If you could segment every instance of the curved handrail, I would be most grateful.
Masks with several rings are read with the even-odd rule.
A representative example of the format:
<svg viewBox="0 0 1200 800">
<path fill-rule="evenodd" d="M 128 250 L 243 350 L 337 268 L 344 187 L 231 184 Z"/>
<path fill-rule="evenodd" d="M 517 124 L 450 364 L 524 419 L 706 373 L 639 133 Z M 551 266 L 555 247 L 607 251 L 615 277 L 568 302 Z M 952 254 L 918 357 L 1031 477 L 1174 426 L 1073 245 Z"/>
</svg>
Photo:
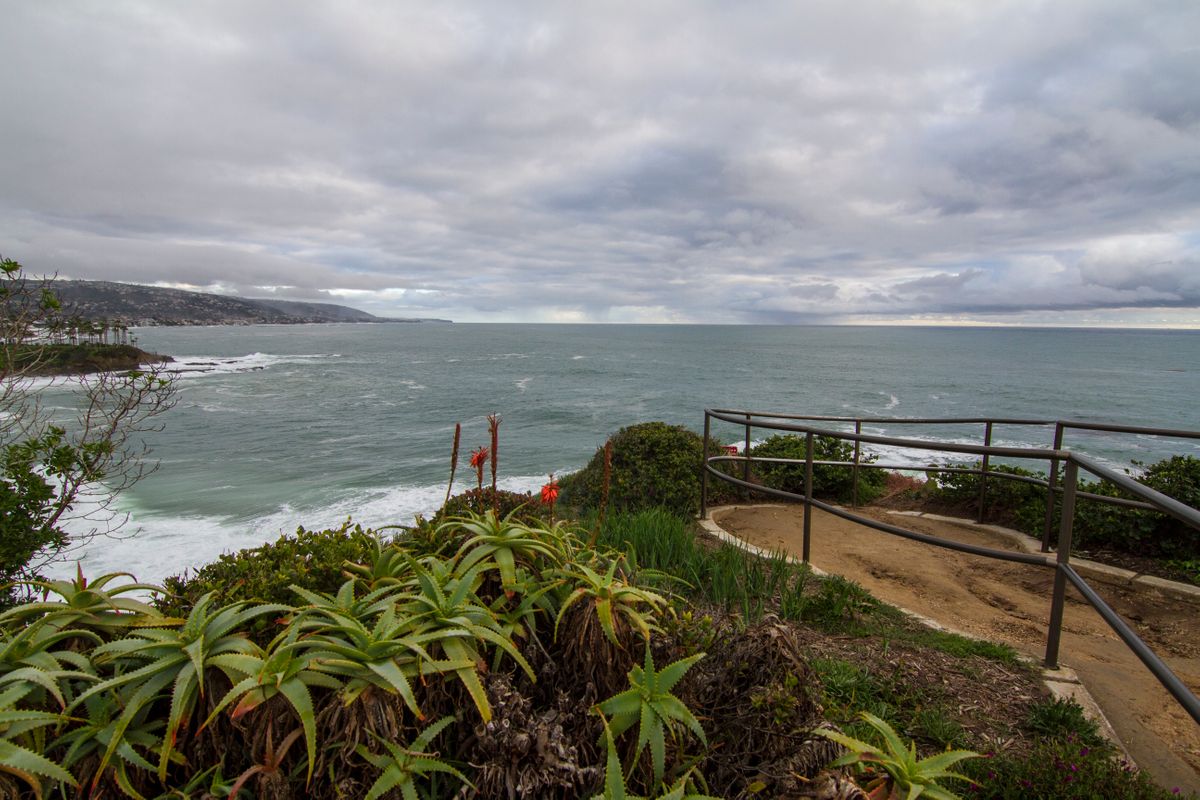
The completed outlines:
<svg viewBox="0 0 1200 800">
<path fill-rule="evenodd" d="M 1110 468 L 1089 457 L 1061 447 L 1065 428 L 1200 439 L 1200 432 L 1079 421 L 978 418 L 874 418 L 784 414 L 721 409 L 705 409 L 704 454 L 701 473 L 701 515 L 706 513 L 708 476 L 742 488 L 804 503 L 803 561 L 810 560 L 811 512 L 814 507 L 839 517 L 885 533 L 973 555 L 1055 569 L 1055 581 L 1047 639 L 1045 665 L 1057 667 L 1067 583 L 1072 584 L 1196 722 L 1200 724 L 1200 701 L 1070 565 L 1075 501 L 1079 496 L 1124 506 L 1159 511 L 1200 530 L 1200 511 Z M 1043 554 L 1004 551 L 948 540 L 864 517 L 812 497 L 814 465 L 850 466 L 854 469 L 855 495 L 859 468 L 889 468 L 894 466 L 860 461 L 861 443 L 981 455 L 982 469 L 963 467 L 930 467 L 932 471 L 967 473 L 981 475 L 980 506 L 982 512 L 988 476 L 1036 484 L 1047 488 L 1046 532 L 1043 539 Z M 748 449 L 751 427 L 803 434 L 807 440 L 806 459 L 769 458 L 755 459 L 751 454 L 710 456 L 710 428 L 713 418 L 745 428 Z M 863 422 L 936 424 L 985 423 L 984 445 L 914 439 L 861 433 Z M 754 461 L 806 464 L 805 491 L 803 495 L 749 482 L 749 467 Z M 1055 425 L 1054 447 L 1046 449 L 991 446 L 991 435 L 996 425 Z M 987 470 L 989 457 L 1049 461 L 1049 479 Z M 813 456 L 813 440 L 817 435 L 855 442 L 854 462 L 816 460 Z M 1114 498 L 1078 491 L 1078 472 L 1081 468 L 1131 495 L 1136 499 Z M 1046 555 L 1056 495 L 1062 494 L 1062 509 L 1056 557 Z M 855 433 L 796 422 L 855 422 Z M 745 473 L 743 480 L 721 471 L 713 465 L 722 463 L 742 463 Z M 1059 462 L 1065 465 L 1064 486 L 1056 486 Z"/>
</svg>

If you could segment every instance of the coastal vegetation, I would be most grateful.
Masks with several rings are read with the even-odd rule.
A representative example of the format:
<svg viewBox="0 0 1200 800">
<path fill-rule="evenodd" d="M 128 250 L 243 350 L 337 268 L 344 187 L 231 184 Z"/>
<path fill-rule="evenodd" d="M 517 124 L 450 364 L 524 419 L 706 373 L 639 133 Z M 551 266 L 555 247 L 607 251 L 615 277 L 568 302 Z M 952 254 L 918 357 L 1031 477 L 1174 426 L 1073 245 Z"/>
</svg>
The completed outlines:
<svg viewBox="0 0 1200 800">
<path fill-rule="evenodd" d="M 137 482 L 149 468 L 142 434 L 157 427 L 157 418 L 174 404 L 174 386 L 161 370 L 160 360 L 124 342 L 128 330 L 118 324 L 85 325 L 63 310 L 52 281 L 30 277 L 16 260 L 0 259 L 0 513 L 0 608 L 10 603 L 33 585 L 27 582 L 72 543 L 119 526 L 122 517 L 107 511 L 114 497 Z M 54 391 L 70 393 L 74 414 L 50 410 L 40 401 L 48 386 L 36 378 L 56 374 Z M 85 516 L 86 532 L 68 535 L 67 522 Z M 152 363 L 143 370 L 140 365 L 149 359 Z"/>
<path fill-rule="evenodd" d="M 700 464 L 705 454 L 702 437 L 682 426 L 659 422 L 647 422 L 623 428 L 600 448 L 584 468 L 561 478 L 562 503 L 577 509 L 606 507 L 618 512 L 657 507 L 685 517 L 697 514 L 700 506 Z M 716 488 L 717 500 L 736 497 L 736 492 L 723 484 Z M 719 455 L 724 449 L 714 441 L 708 455 Z"/>
<path fill-rule="evenodd" d="M 1075 549 L 1119 561 L 1131 557 L 1157 560 L 1166 572 L 1200 585 L 1200 531 L 1157 511 L 1111 505 L 1080 495 L 1076 502 L 1073 535 Z M 1046 507 L 1046 488 L 1028 483 L 994 478 L 988 481 L 984 518 L 1041 537 Z M 1133 463 L 1139 482 L 1195 508 L 1200 506 L 1200 457 L 1173 456 L 1153 464 Z M 907 498 L 913 503 L 936 506 L 966 514 L 977 515 L 979 508 L 979 476 L 970 474 L 930 471 L 928 481 L 907 491 Z M 1078 492 L 1123 499 L 1134 499 L 1108 482 L 1081 480 Z M 1005 465 L 992 465 L 988 471 L 1046 480 L 1046 474 Z M 1052 535 L 1057 535 L 1058 517 L 1052 518 Z M 958 466 L 979 468 L 979 464 Z"/>
<path fill-rule="evenodd" d="M 681 497 L 700 469 L 697 459 L 658 492 L 581 509 L 577 522 L 551 521 L 558 492 L 553 478 L 540 495 L 507 497 L 481 484 L 432 520 L 374 532 L 349 524 L 325 531 L 303 530 L 168 580 L 150 603 L 131 596 L 144 588 L 118 575 L 23 583 L 45 597 L 0 613 L 0 796 L 252 797 L 868 797 L 1072 797 L 1163 798 L 1172 796 L 1122 764 L 1077 707 L 1047 699 L 1035 673 L 1008 648 L 929 630 L 842 578 L 822 578 L 780 554 L 765 559 L 699 535 L 687 517 L 658 503 L 661 497 Z M 618 474 L 616 446 L 601 449 L 599 498 L 616 496 L 602 478 Z M 672 476 L 670 462 L 655 472 L 652 451 L 641 462 L 651 475 Z M 525 503 L 500 515 L 495 508 L 519 498 Z M 487 464 L 496 465 L 496 420 Z"/>
<path fill-rule="evenodd" d="M 788 459 L 801 463 L 776 463 L 761 461 L 754 463 L 754 474 L 764 486 L 800 494 L 805 492 L 805 460 L 807 456 L 806 437 L 791 435 L 774 435 L 750 450 L 753 459 Z M 813 470 L 813 496 L 850 503 L 854 498 L 854 471 L 852 467 L 832 464 L 815 464 Z M 813 436 L 813 457 L 815 461 L 852 462 L 855 450 L 853 444 L 830 436 Z M 877 469 L 860 468 L 858 478 L 858 502 L 867 503 L 879 496 L 883 491 L 887 474 Z M 872 464 L 878 459 L 872 455 L 861 455 L 860 464 Z"/>
<path fill-rule="evenodd" d="M 170 362 L 172 358 L 144 351 L 132 344 L 118 343 L 64 343 L 60 344 L 30 344 L 20 347 L 9 348 L 5 353 L 6 361 L 2 368 L 34 377 L 76 375 L 101 372 L 126 372 L 139 369 L 144 365 Z"/>
</svg>

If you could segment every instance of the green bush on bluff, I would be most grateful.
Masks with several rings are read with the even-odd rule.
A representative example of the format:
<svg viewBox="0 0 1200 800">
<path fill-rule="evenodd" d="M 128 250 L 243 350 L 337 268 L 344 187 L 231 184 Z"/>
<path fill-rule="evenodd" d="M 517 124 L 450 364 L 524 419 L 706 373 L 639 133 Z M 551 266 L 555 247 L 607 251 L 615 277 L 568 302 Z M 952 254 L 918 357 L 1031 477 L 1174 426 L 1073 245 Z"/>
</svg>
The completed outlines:
<svg viewBox="0 0 1200 800">
<path fill-rule="evenodd" d="M 753 458 L 779 458 L 790 459 L 800 462 L 786 464 L 755 462 L 753 466 L 754 473 L 761 478 L 764 486 L 804 495 L 807 451 L 806 437 L 795 435 L 773 435 L 750 451 Z M 813 469 L 813 495 L 820 498 L 830 498 L 840 502 L 850 502 L 853 498 L 853 468 L 849 466 L 815 465 Z M 852 461 L 854 457 L 854 444 L 831 436 L 814 436 L 813 457 L 815 461 Z M 860 468 L 858 476 L 858 501 L 866 504 L 883 493 L 887 473 L 880 469 Z M 877 460 L 875 456 L 865 455 L 860 457 L 860 463 L 869 464 Z"/>
<path fill-rule="evenodd" d="M 205 594 L 212 592 L 217 604 L 245 601 L 292 604 L 298 599 L 290 588 L 293 584 L 316 592 L 335 593 L 345 580 L 344 567 L 345 562 L 361 563 L 375 552 L 378 533 L 348 522 L 337 528 L 315 531 L 298 528 L 295 534 L 282 536 L 274 542 L 232 553 L 222 554 L 217 560 L 190 573 L 166 578 L 162 584 L 170 595 L 157 602 L 160 611 L 173 615 L 183 615 Z"/>
<path fill-rule="evenodd" d="M 1109 548 L 1144 555 L 1193 558 L 1200 552 L 1200 531 L 1160 512 L 1116 506 L 1080 496 L 1077 500 L 1073 533 L 1074 545 L 1079 548 Z M 1045 515 L 1046 488 L 1035 484 L 994 478 L 988 478 L 986 507 L 988 519 L 1008 524 L 1033 535 L 1041 536 Z M 1200 508 L 1200 459 L 1192 456 L 1174 456 L 1144 468 L 1138 482 L 1195 508 Z M 929 491 L 932 499 L 965 508 L 978 509 L 979 476 L 969 474 L 938 473 Z M 1089 482 L 1082 473 L 1078 491 L 1109 497 L 1136 499 L 1114 485 L 1098 480 Z M 1047 474 L 1004 465 L 989 466 L 989 471 L 1045 479 Z M 977 462 L 971 465 L 958 465 L 979 469 Z M 1053 521 L 1056 532 L 1058 521 L 1057 514 Z M 1144 467 L 1140 462 L 1134 462 L 1134 467 Z"/>
<path fill-rule="evenodd" d="M 698 513 L 700 501 L 700 475 L 704 438 L 685 427 L 661 422 L 647 422 L 623 428 L 608 441 L 612 447 L 612 457 L 609 504 L 615 511 L 630 512 L 653 508 L 663 508 L 682 516 L 693 516 Z M 599 508 L 603 502 L 604 465 L 605 450 L 602 446 L 587 465 L 579 471 L 565 476 L 560 480 L 560 503 L 577 508 Z M 731 493 L 728 487 L 710 480 L 710 499 L 716 501 Z M 717 442 L 710 442 L 710 455 L 721 454 L 721 448 Z"/>
<path fill-rule="evenodd" d="M 515 512 L 514 520 L 525 522 L 533 522 L 548 516 L 548 507 L 542 505 L 540 498 L 535 498 L 530 492 L 517 492 L 500 489 L 493 491 L 488 485 L 478 489 L 472 489 L 453 496 L 437 511 L 428 524 L 436 526 L 452 517 L 461 517 L 474 513 L 483 513 L 490 509 L 495 510 L 500 518 L 506 518 Z"/>
</svg>

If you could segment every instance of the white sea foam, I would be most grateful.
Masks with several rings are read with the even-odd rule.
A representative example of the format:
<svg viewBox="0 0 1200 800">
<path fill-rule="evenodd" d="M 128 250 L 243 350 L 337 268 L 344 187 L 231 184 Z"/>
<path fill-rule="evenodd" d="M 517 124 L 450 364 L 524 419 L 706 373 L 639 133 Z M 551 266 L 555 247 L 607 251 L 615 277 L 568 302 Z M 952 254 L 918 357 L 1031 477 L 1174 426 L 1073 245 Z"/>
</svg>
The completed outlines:
<svg viewBox="0 0 1200 800">
<path fill-rule="evenodd" d="M 887 394 L 889 399 L 887 404 L 885 405 L 885 409 L 892 409 L 898 406 L 900 402 L 896 395 L 892 394 Z M 881 392 L 880 394 L 885 394 Z"/>
<path fill-rule="evenodd" d="M 200 355 L 180 357 L 167 366 L 169 372 L 181 378 L 261 371 L 278 365 L 307 363 L 321 359 L 339 358 L 341 354 L 313 354 L 279 355 L 256 352 L 243 356 L 208 356 Z"/>
<path fill-rule="evenodd" d="M 528 385 L 532 379 L 532 377 L 526 377 L 515 381 L 515 386 L 518 390 L 523 392 L 527 390 Z"/>
<path fill-rule="evenodd" d="M 53 564 L 45 572 L 52 577 L 73 577 L 78 562 L 87 576 L 95 576 L 111 572 L 132 572 L 140 581 L 156 583 L 171 575 L 212 562 L 222 554 L 267 543 L 302 526 L 312 530 L 337 526 L 349 519 L 370 528 L 412 523 L 416 515 L 431 516 L 444 502 L 446 487 L 442 485 L 384 487 L 362 490 L 316 508 L 301 508 L 286 504 L 251 520 L 203 516 L 172 516 L 132 512 L 128 521 L 115 535 L 98 535 L 71 553 L 68 560 Z M 498 482 L 499 488 L 517 492 L 536 491 L 546 480 L 545 475 L 509 477 Z M 97 521 L 75 520 L 69 526 L 70 532 L 79 536 L 104 526 Z M 455 493 L 473 488 L 469 481 L 457 481 Z"/>
</svg>

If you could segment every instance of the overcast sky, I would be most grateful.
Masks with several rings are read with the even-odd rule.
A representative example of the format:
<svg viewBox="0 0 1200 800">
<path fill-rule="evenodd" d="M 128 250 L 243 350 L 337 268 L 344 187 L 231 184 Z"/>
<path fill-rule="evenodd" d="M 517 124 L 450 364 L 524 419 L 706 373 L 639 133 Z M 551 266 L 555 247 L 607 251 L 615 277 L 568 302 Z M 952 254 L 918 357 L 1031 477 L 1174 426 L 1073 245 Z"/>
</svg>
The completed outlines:
<svg viewBox="0 0 1200 800">
<path fill-rule="evenodd" d="M 381 314 L 447 317 L 464 321 L 732 322 L 965 322 L 1200 326 L 1200 1 L 1137 1 L 639 2 L 40 2 L 0 0 L 0 252 L 39 273 L 343 303 Z"/>
</svg>

